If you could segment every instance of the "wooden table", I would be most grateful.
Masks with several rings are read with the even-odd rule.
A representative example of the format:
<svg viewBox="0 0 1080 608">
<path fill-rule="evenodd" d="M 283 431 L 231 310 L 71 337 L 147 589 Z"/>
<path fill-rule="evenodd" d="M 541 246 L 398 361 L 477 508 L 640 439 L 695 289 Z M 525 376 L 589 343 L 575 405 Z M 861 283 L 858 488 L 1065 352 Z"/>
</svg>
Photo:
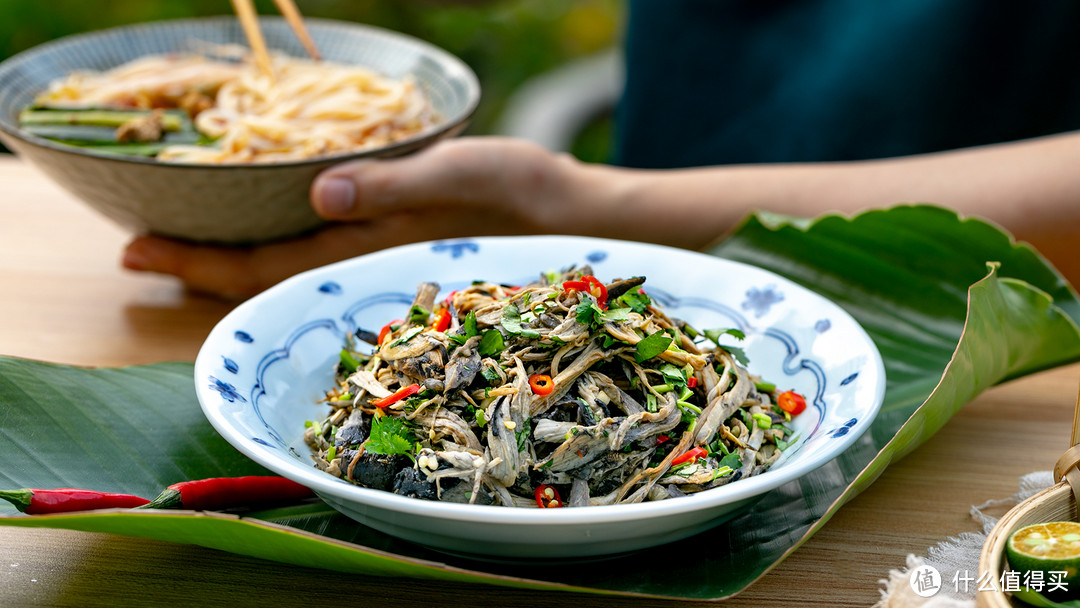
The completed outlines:
<svg viewBox="0 0 1080 608">
<path fill-rule="evenodd" d="M 962 409 L 937 436 L 899 463 L 892 464 L 874 486 L 843 508 L 816 536 L 757 583 L 725 606 L 869 606 L 879 599 L 880 582 L 890 568 L 902 567 L 907 553 L 923 554 L 933 543 L 977 527 L 967 514 L 971 505 L 1014 494 L 1018 477 L 1032 471 L 1050 469 L 1067 444 L 1080 367 L 1068 366 L 996 387 Z M 0 354 L 89 366 L 114 366 L 170 360 L 193 360 L 207 332 L 230 308 L 231 304 L 187 293 L 172 279 L 123 271 L 117 263 L 127 234 L 58 188 L 35 169 L 16 159 L 0 156 Z M 498 587 L 360 577 L 290 566 L 197 547 L 101 534 L 0 527 L 0 606 L 177 605 L 217 606 L 340 605 L 543 606 L 580 604 L 635 607 L 678 603 L 508 589 Z"/>
</svg>

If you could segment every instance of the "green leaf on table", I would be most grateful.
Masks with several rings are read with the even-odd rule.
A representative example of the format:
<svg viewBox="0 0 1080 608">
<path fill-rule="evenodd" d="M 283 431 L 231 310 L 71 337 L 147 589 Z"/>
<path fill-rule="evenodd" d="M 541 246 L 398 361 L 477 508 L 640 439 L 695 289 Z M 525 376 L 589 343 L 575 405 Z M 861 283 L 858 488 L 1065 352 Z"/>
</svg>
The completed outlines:
<svg viewBox="0 0 1080 608">
<path fill-rule="evenodd" d="M 590 564 L 546 567 L 481 564 L 428 550 L 365 528 L 319 503 L 243 516 L 121 512 L 0 518 L 0 525 L 57 527 L 186 542 L 294 564 L 357 573 L 689 599 L 720 599 L 739 592 L 800 546 L 845 503 L 871 484 L 891 462 L 910 452 L 943 426 L 958 408 L 995 383 L 1080 359 L 1080 304 L 1074 291 L 1040 256 L 991 225 L 930 206 L 903 206 L 852 217 L 827 216 L 811 221 L 761 214 L 750 218 L 711 253 L 773 270 L 839 303 L 863 325 L 883 355 L 888 378 L 884 406 L 865 437 L 829 464 L 764 496 L 754 507 L 725 525 L 670 545 Z M 152 496 L 174 481 L 209 476 L 252 474 L 262 470 L 222 441 L 203 418 L 194 396 L 190 364 L 175 363 L 116 369 L 82 369 L 0 357 L 0 488 L 80 486 Z M 667 560 L 667 556 L 692 553 L 694 560 Z"/>
<path fill-rule="evenodd" d="M 1023 587 L 1020 591 L 1010 592 L 1013 597 L 1035 608 L 1080 608 L 1080 599 L 1075 599 L 1058 602 L 1051 600 L 1040 593 Z"/>
</svg>

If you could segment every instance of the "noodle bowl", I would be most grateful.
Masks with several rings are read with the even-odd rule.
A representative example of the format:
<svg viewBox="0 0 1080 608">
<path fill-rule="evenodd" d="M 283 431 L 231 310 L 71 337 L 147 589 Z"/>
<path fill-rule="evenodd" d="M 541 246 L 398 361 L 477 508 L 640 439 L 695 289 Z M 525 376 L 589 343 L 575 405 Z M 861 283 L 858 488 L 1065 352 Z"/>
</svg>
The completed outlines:
<svg viewBox="0 0 1080 608">
<path fill-rule="evenodd" d="M 304 20 L 325 61 L 316 64 L 278 56 L 273 82 L 265 81 L 248 61 L 244 35 L 234 16 L 224 16 L 142 23 L 73 36 L 47 43 L 0 62 L 0 138 L 4 145 L 105 216 L 133 231 L 207 242 L 248 244 L 304 234 L 325 224 L 310 206 L 310 188 L 317 174 L 348 160 L 396 157 L 411 153 L 463 132 L 482 95 L 475 73 L 462 60 L 427 42 L 400 33 L 363 24 L 321 19 Z M 268 48 L 294 58 L 307 57 L 292 28 L 281 18 L 263 17 L 258 20 Z M 133 117 L 155 116 L 162 113 L 159 138 L 147 127 L 147 137 L 118 138 L 118 130 Z M 317 75 L 295 85 L 296 96 L 284 92 L 293 81 L 291 65 L 305 64 Z M 165 149 L 194 146 L 200 148 L 166 162 L 157 156 Z M 343 89 L 351 82 L 367 83 L 356 92 Z M 228 90 L 235 91 L 236 105 L 224 101 Z M 338 68 L 349 75 L 328 75 L 323 69 Z M 224 133 L 236 123 L 239 128 L 232 138 Z"/>
</svg>

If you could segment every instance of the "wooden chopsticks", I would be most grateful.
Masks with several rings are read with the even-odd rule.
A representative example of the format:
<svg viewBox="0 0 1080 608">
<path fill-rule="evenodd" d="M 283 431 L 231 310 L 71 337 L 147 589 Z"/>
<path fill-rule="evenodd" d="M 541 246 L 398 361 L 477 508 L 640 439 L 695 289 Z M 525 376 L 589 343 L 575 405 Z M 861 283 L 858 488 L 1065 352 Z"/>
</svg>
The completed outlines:
<svg viewBox="0 0 1080 608">
<path fill-rule="evenodd" d="M 276 5 L 312 59 L 316 61 L 321 60 L 321 56 L 304 23 L 301 15 L 293 0 L 275 0 Z"/>
<path fill-rule="evenodd" d="M 262 73 L 272 79 L 274 78 L 270 57 L 262 34 L 258 24 L 258 18 L 252 0 L 231 0 L 232 4 L 253 52 L 256 65 Z M 291 28 L 307 51 L 311 58 L 317 61 L 322 58 L 304 23 L 301 15 L 293 0 L 274 0 L 276 4 Z"/>
</svg>

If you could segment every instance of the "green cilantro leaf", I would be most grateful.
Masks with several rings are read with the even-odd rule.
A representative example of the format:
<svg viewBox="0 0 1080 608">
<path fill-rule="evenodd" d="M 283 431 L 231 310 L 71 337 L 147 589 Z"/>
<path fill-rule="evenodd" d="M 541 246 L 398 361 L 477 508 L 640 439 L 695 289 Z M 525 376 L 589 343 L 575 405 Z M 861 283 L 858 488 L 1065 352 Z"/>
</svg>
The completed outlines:
<svg viewBox="0 0 1080 608">
<path fill-rule="evenodd" d="M 518 334 L 522 332 L 522 323 L 520 311 L 516 305 L 510 304 L 503 308 L 501 324 L 504 329 L 509 333 L 514 334 Z"/>
<path fill-rule="evenodd" d="M 733 328 L 728 328 L 724 329 L 718 328 L 704 330 L 703 334 L 710 340 L 719 346 L 723 346 L 720 343 L 720 338 L 724 335 L 730 335 L 739 340 L 745 339 L 745 333 L 739 329 Z"/>
<path fill-rule="evenodd" d="M 474 311 L 470 311 L 467 315 L 463 322 L 458 334 L 447 336 L 450 340 L 459 345 L 463 345 L 469 338 L 479 335 L 475 313 Z"/>
<path fill-rule="evenodd" d="M 651 305 L 651 299 L 646 294 L 637 292 L 639 290 L 632 290 L 616 298 L 616 302 L 626 306 L 631 310 L 640 314 L 645 312 L 647 306 Z"/>
<path fill-rule="evenodd" d="M 501 382 L 502 380 L 499 374 L 494 368 L 489 366 L 485 366 L 481 372 L 483 378 L 490 384 L 495 385 Z"/>
<path fill-rule="evenodd" d="M 639 341 L 636 347 L 636 358 L 639 363 L 657 356 L 666 351 L 672 342 L 672 338 L 662 332 L 656 332 Z"/>
<path fill-rule="evenodd" d="M 515 433 L 519 452 L 524 451 L 530 435 L 531 433 L 531 419 L 526 419 Z"/>
<path fill-rule="evenodd" d="M 491 356 L 500 353 L 506 347 L 502 333 L 495 329 L 489 329 L 483 333 L 478 349 L 481 356 Z"/>
<path fill-rule="evenodd" d="M 720 347 L 725 350 L 735 358 L 739 363 L 745 367 L 749 365 L 749 359 L 743 348 L 733 346 L 725 345 Z"/>
<path fill-rule="evenodd" d="M 369 437 L 365 444 L 365 450 L 370 452 L 389 455 L 396 454 L 411 454 L 414 447 L 415 437 L 402 420 L 394 416 L 386 415 L 373 419 Z"/>
<path fill-rule="evenodd" d="M 593 301 L 582 298 L 576 309 L 576 317 L 577 321 L 591 328 L 596 326 L 600 323 L 599 319 L 603 312 Z"/>
<path fill-rule="evenodd" d="M 658 370 L 669 384 L 686 384 L 687 378 L 682 369 L 670 363 L 664 363 Z"/>
<path fill-rule="evenodd" d="M 611 309 L 604 311 L 600 314 L 600 318 L 604 321 L 626 321 L 629 317 L 630 308 L 611 308 Z"/>
<path fill-rule="evenodd" d="M 735 452 L 731 452 L 722 458 L 719 464 L 720 467 L 729 467 L 733 469 L 738 469 L 742 467 L 741 457 Z"/>
</svg>

